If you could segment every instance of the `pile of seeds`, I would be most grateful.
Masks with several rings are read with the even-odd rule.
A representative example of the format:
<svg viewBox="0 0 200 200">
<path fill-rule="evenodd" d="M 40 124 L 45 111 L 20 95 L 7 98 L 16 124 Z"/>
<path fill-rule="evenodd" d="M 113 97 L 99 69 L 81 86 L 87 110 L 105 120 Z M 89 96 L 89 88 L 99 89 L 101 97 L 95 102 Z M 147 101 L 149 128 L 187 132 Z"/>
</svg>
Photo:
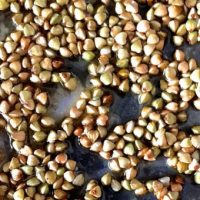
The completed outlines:
<svg viewBox="0 0 200 200">
<path fill-rule="evenodd" d="M 180 128 L 180 124 L 186 122 L 188 117 L 187 109 L 191 106 L 200 111 L 200 69 L 197 62 L 192 58 L 187 60 L 183 51 L 176 49 L 172 60 L 166 59 L 163 50 L 166 42 L 167 34 L 166 30 L 171 31 L 174 45 L 179 46 L 185 43 L 192 45 L 200 42 L 200 0 L 163 0 L 159 2 L 152 0 L 103 0 L 92 3 L 82 0 L 0 0 L 0 10 L 9 10 L 12 14 L 12 20 L 16 28 L 4 41 L 0 41 L 0 129 L 5 129 L 9 136 L 15 153 L 11 159 L 3 165 L 0 175 L 0 197 L 7 199 L 22 200 L 69 199 L 75 189 L 85 185 L 84 199 L 89 200 L 101 199 L 103 187 L 110 186 L 115 193 L 122 189 L 134 191 L 136 195 L 142 195 L 152 191 L 157 199 L 170 200 L 178 199 L 183 188 L 184 180 L 182 176 L 172 177 L 163 177 L 158 180 L 151 180 L 146 183 L 137 179 L 137 168 L 141 160 L 154 161 L 161 155 L 167 156 L 167 164 L 175 169 L 181 174 L 193 174 L 195 183 L 200 184 L 200 125 L 193 126 L 187 133 Z M 43 88 L 47 83 L 60 84 L 69 91 L 75 90 L 78 82 L 77 77 L 64 69 L 64 58 L 71 58 L 79 55 L 87 62 L 91 86 L 80 93 L 80 98 L 70 110 L 69 114 L 58 126 L 53 118 L 47 115 L 49 100 L 49 93 Z M 68 142 L 69 137 L 77 137 L 82 146 L 98 154 L 108 162 L 108 166 L 111 171 L 103 175 L 102 180 L 85 180 L 84 174 L 78 170 L 78 163 L 67 156 Z M 138 96 L 139 103 L 144 105 L 138 119 L 129 121 L 125 124 L 118 125 L 112 130 L 108 130 L 109 120 L 109 109 L 114 99 L 104 87 L 113 88 L 124 93 L 131 92 Z M 141 5 L 145 5 L 148 9 L 144 16 Z M 154 78 L 159 78 L 159 88 L 153 82 Z"/>
</svg>

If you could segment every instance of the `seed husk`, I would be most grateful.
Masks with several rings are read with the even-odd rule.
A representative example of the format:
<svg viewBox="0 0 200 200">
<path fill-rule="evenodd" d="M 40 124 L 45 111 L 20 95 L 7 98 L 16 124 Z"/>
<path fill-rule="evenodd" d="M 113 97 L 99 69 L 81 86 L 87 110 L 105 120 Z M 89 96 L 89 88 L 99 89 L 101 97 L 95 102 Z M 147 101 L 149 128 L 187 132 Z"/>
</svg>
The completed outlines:
<svg viewBox="0 0 200 200">
<path fill-rule="evenodd" d="M 147 32 L 150 28 L 149 22 L 146 20 L 141 20 L 137 25 L 137 31 L 143 33 Z"/>
<path fill-rule="evenodd" d="M 121 190 L 122 186 L 121 186 L 120 182 L 114 179 L 112 179 L 111 183 L 111 187 L 113 191 L 117 192 Z"/>
<path fill-rule="evenodd" d="M 126 168 L 130 167 L 130 160 L 127 158 L 123 157 L 119 157 L 118 159 L 119 165 L 120 167 L 126 169 Z"/>
<path fill-rule="evenodd" d="M 173 41 L 175 45 L 180 46 L 183 44 L 184 40 L 182 36 L 180 36 L 176 35 L 178 36 L 173 36 Z"/>
<path fill-rule="evenodd" d="M 200 134 L 200 126 L 193 126 L 192 129 L 193 133 L 196 134 Z"/>
<path fill-rule="evenodd" d="M 94 18 L 96 21 L 98 25 L 102 25 L 104 21 L 105 21 L 107 17 L 106 13 L 100 12 L 98 13 L 96 13 L 94 17 Z"/>
<path fill-rule="evenodd" d="M 16 141 L 21 142 L 25 141 L 26 137 L 26 133 L 23 131 L 20 131 L 12 133 L 11 138 Z"/>
<path fill-rule="evenodd" d="M 101 180 L 102 184 L 106 186 L 111 185 L 112 179 L 112 177 L 110 173 L 107 173 L 103 176 L 102 176 Z"/>
<path fill-rule="evenodd" d="M 85 51 L 84 53 L 83 51 L 82 57 L 85 61 L 89 62 L 93 60 L 95 58 L 95 54 L 91 51 Z"/>
<path fill-rule="evenodd" d="M 196 184 L 200 184 L 200 173 L 199 172 L 195 172 L 194 176 L 194 180 Z"/>
<path fill-rule="evenodd" d="M 134 41 L 133 42 L 131 46 L 131 51 L 138 53 L 138 54 L 142 52 L 143 48 L 142 50 L 142 43 L 140 39 L 138 39 Z"/>
<path fill-rule="evenodd" d="M 73 184 L 77 186 L 82 186 L 83 185 L 85 180 L 83 174 L 80 174 L 76 176 L 73 181 Z"/>
<path fill-rule="evenodd" d="M 57 199 L 66 199 L 67 193 L 64 191 L 60 189 L 56 189 L 55 191 L 54 189 L 54 198 Z"/>
<path fill-rule="evenodd" d="M 186 27 L 187 31 L 192 32 L 196 29 L 197 25 L 197 24 L 196 20 L 190 19 L 188 19 L 186 23 Z"/>
<path fill-rule="evenodd" d="M 138 99 L 140 104 L 144 104 L 150 101 L 151 99 L 151 94 L 149 93 L 144 93 L 140 95 L 139 95 Z"/>
<path fill-rule="evenodd" d="M 200 99 L 198 99 L 193 102 L 193 103 L 196 109 L 199 110 L 200 110 Z"/>
<path fill-rule="evenodd" d="M 41 131 L 39 132 L 34 133 L 33 137 L 36 142 L 40 142 L 44 141 L 47 137 L 47 134 L 44 132 Z"/>
<path fill-rule="evenodd" d="M 114 143 L 108 140 L 105 140 L 103 144 L 103 151 L 108 152 L 114 149 L 115 145 Z"/>
<path fill-rule="evenodd" d="M 78 8 L 75 8 L 74 13 L 76 21 L 77 20 L 83 20 L 85 18 L 85 14 L 84 11 Z"/>
<path fill-rule="evenodd" d="M 26 24 L 23 28 L 24 36 L 28 37 L 31 36 L 35 35 L 35 30 L 30 24 Z"/>
<path fill-rule="evenodd" d="M 56 172 L 52 171 L 47 171 L 45 174 L 45 178 L 46 182 L 50 185 L 54 185 L 53 184 L 56 180 L 57 174 L 56 176 Z"/>
<path fill-rule="evenodd" d="M 182 100 L 187 102 L 191 100 L 195 95 L 194 91 L 190 90 L 182 90 L 180 94 L 181 98 L 182 98 Z"/>
<path fill-rule="evenodd" d="M 5 80 L 9 78 L 13 75 L 13 73 L 9 68 L 3 67 L 2 67 L 0 71 L 1 73 L 0 78 L 1 76 L 1 79 Z"/>
<path fill-rule="evenodd" d="M 55 125 L 55 120 L 53 118 L 46 116 L 44 116 L 41 120 L 42 125 L 44 125 L 46 127 L 51 127 Z"/>
<path fill-rule="evenodd" d="M 47 195 L 49 192 L 49 188 L 48 184 L 42 184 L 39 188 L 40 193 L 43 195 Z"/>
<path fill-rule="evenodd" d="M 196 31 L 192 31 L 194 32 L 189 32 L 188 35 L 187 39 L 190 44 L 193 45 L 196 43 L 197 43 L 198 37 L 198 32 Z"/>
<path fill-rule="evenodd" d="M 148 36 L 147 43 L 147 44 L 151 44 L 151 45 L 155 44 L 159 42 L 159 37 L 155 34 L 151 34 Z"/>
<path fill-rule="evenodd" d="M 130 156 L 134 155 L 135 151 L 134 147 L 132 143 L 128 143 L 124 148 L 124 150 L 123 150 L 126 155 L 130 155 Z"/>
<path fill-rule="evenodd" d="M 8 184 L 9 182 L 8 176 L 6 174 L 2 173 L 0 174 L 1 176 L 0 175 L 0 180 L 3 184 L 4 183 Z"/>
<path fill-rule="evenodd" d="M 198 148 L 196 149 L 200 148 L 199 142 L 200 140 L 200 136 L 199 135 L 197 136 L 192 136 L 191 141 L 192 145 L 196 148 Z"/>
<path fill-rule="evenodd" d="M 20 11 L 20 7 L 18 3 L 17 2 L 13 2 L 10 4 L 10 8 L 11 12 L 15 13 L 19 13 Z"/>
<path fill-rule="evenodd" d="M 121 182 L 121 186 L 126 190 L 131 191 L 130 182 L 127 180 L 122 180 Z"/>
<path fill-rule="evenodd" d="M 34 3 L 34 5 L 36 5 L 40 7 L 45 8 L 47 5 L 47 0 L 35 0 Z"/>
<path fill-rule="evenodd" d="M 193 82 L 199 83 L 200 79 L 200 69 L 197 69 L 195 70 L 191 73 L 190 78 Z"/>
<path fill-rule="evenodd" d="M 100 198 L 102 195 L 101 189 L 100 186 L 96 185 L 98 186 L 93 187 L 89 192 L 89 194 L 96 198 Z"/>
<path fill-rule="evenodd" d="M 112 73 L 110 72 L 106 72 L 104 73 L 100 76 L 100 78 L 101 82 L 105 85 L 110 85 L 111 84 L 113 80 L 112 79 Z"/>
<path fill-rule="evenodd" d="M 40 183 L 40 181 L 35 177 L 34 177 L 30 179 L 25 183 L 29 186 L 30 186 L 34 187 L 39 185 Z"/>
<path fill-rule="evenodd" d="M 32 166 L 24 165 L 26 166 L 22 166 L 21 168 L 23 172 L 27 175 L 32 175 L 33 173 L 33 167 Z"/>
<path fill-rule="evenodd" d="M 157 6 L 154 12 L 154 16 L 155 15 L 159 17 L 162 17 L 166 15 L 167 15 L 168 11 L 167 13 L 167 7 L 165 5 L 161 4 L 158 6 Z"/>
<path fill-rule="evenodd" d="M 25 195 L 25 193 L 23 189 L 20 189 L 16 191 L 13 195 L 14 200 L 23 200 Z"/>
<path fill-rule="evenodd" d="M 123 80 L 119 86 L 119 90 L 121 90 L 123 92 L 128 92 L 130 90 L 129 81 L 130 80 L 127 79 Z"/>
<path fill-rule="evenodd" d="M 115 40 L 118 44 L 123 45 L 125 45 L 127 41 L 127 33 L 125 32 L 121 32 L 119 33 L 115 36 Z"/>
<path fill-rule="evenodd" d="M 64 179 L 69 182 L 72 182 L 74 180 L 75 176 L 74 172 L 70 171 L 66 171 L 64 175 Z"/>
<path fill-rule="evenodd" d="M 39 45 L 34 45 L 34 47 L 33 45 L 29 51 L 29 54 L 33 56 L 39 56 L 37 57 L 42 56 L 43 56 L 43 52 L 44 54 L 42 47 Z"/>
<path fill-rule="evenodd" d="M 37 166 L 40 162 L 38 158 L 37 157 L 33 155 L 29 155 L 27 160 L 27 164 L 30 166 Z"/>
<path fill-rule="evenodd" d="M 9 6 L 9 2 L 6 0 L 1 0 L 0 3 L 0 10 L 6 10 Z"/>
<path fill-rule="evenodd" d="M 60 41 L 58 37 L 56 37 L 52 38 L 50 41 L 49 39 L 48 46 L 54 50 L 58 51 L 60 48 Z"/>
</svg>

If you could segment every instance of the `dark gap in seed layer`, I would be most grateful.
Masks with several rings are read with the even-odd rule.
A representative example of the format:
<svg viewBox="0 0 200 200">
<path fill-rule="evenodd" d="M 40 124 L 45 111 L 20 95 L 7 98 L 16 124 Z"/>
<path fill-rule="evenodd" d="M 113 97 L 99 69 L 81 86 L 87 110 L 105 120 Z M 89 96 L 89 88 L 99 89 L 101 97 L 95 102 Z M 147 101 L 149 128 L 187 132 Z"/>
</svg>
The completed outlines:
<svg viewBox="0 0 200 200">
<path fill-rule="evenodd" d="M 172 35 L 173 35 L 171 30 L 170 29 L 165 27 L 164 30 L 167 34 L 167 39 L 166 37 L 165 42 L 163 50 L 162 49 L 164 59 L 166 59 L 170 61 L 173 61 L 173 55 L 176 49 L 176 48 L 173 42 Z"/>
<path fill-rule="evenodd" d="M 196 197 L 199 197 L 199 188 L 197 184 L 196 185 L 192 179 L 191 181 L 191 177 L 188 175 L 186 176 L 185 177 L 185 181 L 184 188 L 180 195 L 180 199 L 185 200 L 192 199 L 190 200 L 194 199 L 193 200 L 199 199 Z"/>
<path fill-rule="evenodd" d="M 67 151 L 71 159 L 76 160 L 77 163 L 80 170 L 86 173 L 86 181 L 87 179 L 96 178 L 100 178 L 104 173 L 107 169 L 107 161 L 105 160 L 95 153 L 87 149 L 82 147 L 78 142 L 78 140 L 76 137 L 72 137 L 68 140 L 70 141 L 69 147 Z"/>
<path fill-rule="evenodd" d="M 78 77 L 81 82 L 83 86 L 86 86 L 86 80 L 88 76 L 88 71 L 87 66 L 88 68 L 88 62 L 84 61 L 80 56 L 76 58 L 66 59 L 64 59 L 64 68 L 63 66 L 62 70 L 66 69 L 65 70 L 70 72 L 76 76 Z"/>
<path fill-rule="evenodd" d="M 70 158 L 76 161 L 79 171 L 84 173 L 85 177 L 85 181 L 86 183 L 91 179 L 99 179 L 108 171 L 109 171 L 107 167 L 107 161 L 102 158 L 97 154 L 87 149 L 82 147 L 78 142 L 78 139 L 75 137 L 71 137 L 69 140 L 69 146 L 67 152 Z M 79 199 L 84 196 L 85 191 L 83 187 L 75 190 L 71 195 L 69 199 L 72 200 Z"/>
<path fill-rule="evenodd" d="M 156 200 L 156 199 L 152 193 L 148 193 L 147 195 L 141 196 L 139 197 L 134 194 L 133 191 L 130 191 L 122 190 L 119 192 L 115 192 L 109 187 L 103 187 L 103 194 L 101 200 Z"/>
<path fill-rule="evenodd" d="M 160 84 L 161 76 L 155 76 L 157 77 L 153 77 L 150 79 L 153 85 L 156 89 L 155 95 L 153 96 L 157 97 L 160 97 L 161 96 L 161 92 L 162 92 L 160 88 Z"/>
<path fill-rule="evenodd" d="M 196 63 L 200 64 L 200 59 L 199 52 L 200 44 L 198 43 L 194 45 L 192 45 L 184 44 L 180 49 L 184 51 L 186 56 L 186 58 L 187 60 L 191 58 L 193 58 L 198 62 Z"/>
<path fill-rule="evenodd" d="M 160 157 L 155 161 L 151 162 L 145 161 L 141 161 L 138 166 L 138 171 L 137 178 L 142 181 L 145 181 L 154 179 L 158 179 L 165 176 L 172 176 L 177 174 L 176 170 L 172 169 L 172 168 L 167 166 L 166 163 L 166 158 L 162 157 Z"/>
<path fill-rule="evenodd" d="M 134 93 L 130 92 L 125 94 L 121 92 L 108 89 L 110 90 L 107 91 L 110 91 L 113 96 L 113 104 L 111 105 L 109 117 L 110 117 L 109 128 L 109 130 L 113 129 L 116 125 L 123 124 L 131 120 L 136 120 L 138 117 L 140 113 L 141 107 L 138 102 L 138 96 L 133 94 Z"/>
<path fill-rule="evenodd" d="M 15 27 L 11 19 L 12 15 L 11 16 L 11 12 L 7 11 L 1 11 L 0 14 L 0 39 L 1 41 L 4 40 L 7 35 L 10 35 L 8 34 L 15 30 Z M 7 31 L 3 30 L 2 31 L 2 27 L 6 29 L 7 29 Z"/>
<path fill-rule="evenodd" d="M 142 19 L 146 19 L 146 14 L 150 8 L 151 7 L 145 4 L 139 4 L 139 12 L 142 17 Z"/>
<path fill-rule="evenodd" d="M 1 140 L 0 145 L 0 168 L 2 168 L 2 165 L 9 160 L 10 160 L 11 157 L 14 156 L 15 153 L 11 145 L 10 139 L 8 133 L 4 130 L 2 131 L 0 131 L 0 142 Z"/>
<path fill-rule="evenodd" d="M 187 131 L 185 132 L 190 134 L 192 133 L 191 128 L 192 127 L 198 125 L 199 125 L 200 117 L 200 112 L 192 107 L 191 105 L 187 110 L 186 113 L 187 111 L 188 118 L 186 122 L 180 124 L 179 126 L 180 130 Z"/>
</svg>

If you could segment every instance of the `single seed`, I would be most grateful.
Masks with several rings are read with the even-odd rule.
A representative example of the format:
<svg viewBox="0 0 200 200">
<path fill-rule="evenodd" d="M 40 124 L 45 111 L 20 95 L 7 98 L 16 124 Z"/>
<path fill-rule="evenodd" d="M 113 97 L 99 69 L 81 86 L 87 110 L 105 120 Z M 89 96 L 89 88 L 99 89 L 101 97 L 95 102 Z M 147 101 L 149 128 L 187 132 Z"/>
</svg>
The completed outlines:
<svg viewBox="0 0 200 200">
<path fill-rule="evenodd" d="M 39 185 L 40 183 L 40 181 L 35 177 L 34 177 L 30 179 L 26 182 L 27 186 L 31 186 L 34 187 Z"/>
<path fill-rule="evenodd" d="M 125 45 L 127 41 L 127 33 L 125 32 L 120 32 L 122 33 L 118 33 L 115 37 L 116 42 L 121 45 Z"/>
<path fill-rule="evenodd" d="M 56 172 L 52 171 L 47 171 L 45 174 L 45 178 L 46 182 L 50 185 L 54 185 L 53 184 L 56 180 L 57 177 Z"/>
<path fill-rule="evenodd" d="M 21 189 L 17 190 L 16 192 L 14 192 L 13 196 L 14 200 L 24 200 L 25 193 L 23 189 Z"/>
<path fill-rule="evenodd" d="M 102 184 L 106 186 L 110 185 L 112 180 L 112 175 L 111 177 L 110 173 L 107 173 L 103 176 L 102 176 L 101 180 Z"/>
<path fill-rule="evenodd" d="M 23 29 L 24 35 L 25 36 L 27 37 L 35 35 L 35 30 L 30 24 L 26 24 Z"/>
<path fill-rule="evenodd" d="M 9 6 L 9 2 L 6 0 L 0 0 L 0 10 L 6 10 Z"/>
<path fill-rule="evenodd" d="M 34 45 L 34 47 L 33 45 L 29 51 L 29 54 L 33 56 L 43 56 L 43 50 L 41 46 L 39 45 Z"/>
<path fill-rule="evenodd" d="M 137 25 L 137 31 L 143 33 L 147 32 L 150 28 L 149 22 L 146 20 L 141 20 Z"/>
<path fill-rule="evenodd" d="M 80 174 L 76 176 L 73 181 L 73 184 L 77 186 L 82 186 L 83 185 L 85 180 L 83 174 Z"/>
<path fill-rule="evenodd" d="M 37 166 L 40 162 L 37 157 L 33 155 L 29 155 L 27 160 L 27 164 L 30 166 Z"/>
<path fill-rule="evenodd" d="M 200 172 L 195 172 L 194 176 L 194 180 L 196 184 L 200 184 Z"/>
<path fill-rule="evenodd" d="M 54 50 L 58 51 L 60 48 L 60 41 L 58 37 L 53 37 L 55 38 L 50 39 L 48 43 L 48 46 Z"/>
<path fill-rule="evenodd" d="M 200 126 L 193 126 L 192 129 L 193 133 L 196 134 L 200 134 Z"/>
<path fill-rule="evenodd" d="M 93 60 L 95 58 L 95 54 L 91 51 L 85 51 L 84 53 L 83 51 L 82 57 L 85 61 L 89 62 Z"/>
<path fill-rule="evenodd" d="M 100 79 L 104 85 L 110 85 L 112 82 L 113 76 L 112 78 L 112 73 L 110 72 L 107 72 L 103 73 L 100 77 Z"/>
<path fill-rule="evenodd" d="M 74 13 L 76 21 L 77 20 L 83 20 L 84 19 L 86 15 L 85 15 L 84 11 L 78 8 L 75 8 Z"/>
<path fill-rule="evenodd" d="M 36 5 L 40 7 L 45 8 L 47 5 L 47 0 L 35 0 L 34 3 Z"/>
<path fill-rule="evenodd" d="M 116 192 L 120 191 L 122 187 L 120 183 L 121 182 L 116 181 L 118 180 L 113 179 L 111 182 L 111 186 L 112 190 Z"/>
</svg>

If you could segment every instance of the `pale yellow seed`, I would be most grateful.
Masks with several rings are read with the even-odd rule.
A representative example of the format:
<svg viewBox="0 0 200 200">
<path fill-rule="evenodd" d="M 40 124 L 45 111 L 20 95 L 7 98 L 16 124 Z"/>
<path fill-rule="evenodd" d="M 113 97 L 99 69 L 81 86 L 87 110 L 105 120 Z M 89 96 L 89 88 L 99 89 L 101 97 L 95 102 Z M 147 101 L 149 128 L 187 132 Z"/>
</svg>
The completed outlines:
<svg viewBox="0 0 200 200">
<path fill-rule="evenodd" d="M 6 0 L 0 0 L 0 10 L 4 10 L 8 8 L 9 6 L 9 2 Z"/>
</svg>

